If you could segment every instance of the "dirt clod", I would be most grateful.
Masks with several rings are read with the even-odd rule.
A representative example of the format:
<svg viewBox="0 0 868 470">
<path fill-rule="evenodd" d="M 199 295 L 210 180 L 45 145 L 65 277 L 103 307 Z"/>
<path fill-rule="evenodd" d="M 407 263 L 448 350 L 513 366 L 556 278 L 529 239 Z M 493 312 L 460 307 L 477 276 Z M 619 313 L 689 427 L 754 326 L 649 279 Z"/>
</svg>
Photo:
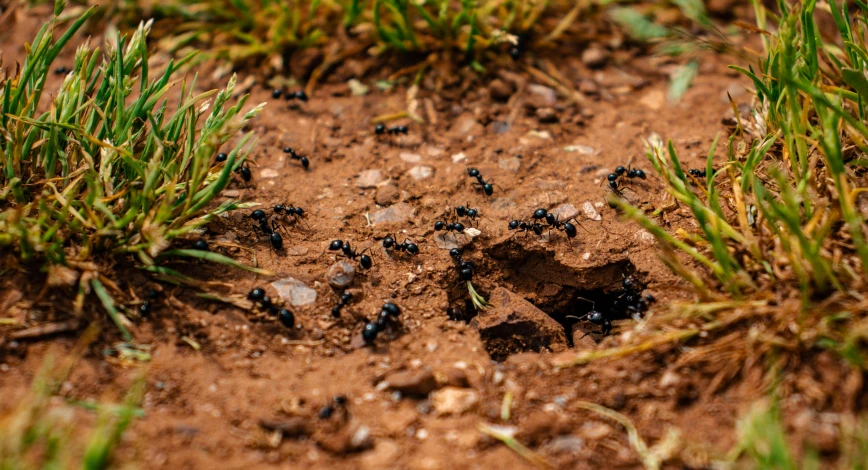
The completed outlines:
<svg viewBox="0 0 868 470">
<path fill-rule="evenodd" d="M 490 301 L 491 307 L 480 312 L 471 322 L 471 326 L 478 329 L 488 351 L 496 359 L 502 359 L 512 353 L 529 350 L 537 351 L 557 345 L 564 348 L 568 343 L 562 326 L 555 320 L 526 300 L 504 288 L 497 288 L 491 294 Z"/>
<path fill-rule="evenodd" d="M 446 387 L 431 393 L 430 400 L 435 410 L 441 415 L 460 415 L 470 410 L 475 407 L 479 400 L 479 394 L 475 390 L 462 388 L 450 387 Z"/>
<path fill-rule="evenodd" d="M 385 381 L 389 384 L 389 388 L 400 392 L 405 395 L 420 396 L 424 396 L 437 388 L 437 382 L 433 373 L 429 370 L 419 370 L 417 371 L 399 371 L 391 373 L 385 377 Z"/>
<path fill-rule="evenodd" d="M 375 199 L 376 203 L 381 206 L 389 206 L 397 202 L 400 198 L 400 191 L 395 185 L 387 184 L 377 188 Z"/>
</svg>

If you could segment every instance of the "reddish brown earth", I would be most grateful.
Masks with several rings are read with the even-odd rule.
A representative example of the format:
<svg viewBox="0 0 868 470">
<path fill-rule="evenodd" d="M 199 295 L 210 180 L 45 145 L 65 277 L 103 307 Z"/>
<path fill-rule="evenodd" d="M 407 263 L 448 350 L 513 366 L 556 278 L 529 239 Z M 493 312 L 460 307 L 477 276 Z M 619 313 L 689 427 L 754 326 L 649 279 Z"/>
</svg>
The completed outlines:
<svg viewBox="0 0 868 470">
<path fill-rule="evenodd" d="M 696 83 L 677 104 L 666 100 L 668 61 L 621 51 L 597 71 L 586 68 L 575 53 L 557 63 L 572 86 L 587 92 L 587 102 L 578 106 L 561 96 L 548 103 L 543 95 L 550 92 L 525 75 L 506 71 L 455 96 L 420 90 L 418 99 L 425 126 L 403 119 L 411 135 L 383 139 L 373 135 L 373 117 L 406 110 L 407 87 L 355 97 L 340 83 L 326 83 L 302 107 L 290 109 L 261 86 L 253 87 L 251 103 L 271 101 L 251 129 L 260 140 L 251 165 L 252 183 L 237 182 L 224 196 L 269 207 L 280 202 L 298 205 L 308 212 L 302 223 L 286 223 L 285 250 L 276 251 L 252 232 L 248 209 L 212 224 L 207 238 L 214 249 L 278 273 L 273 279 L 205 265 L 175 265 L 188 273 L 227 283 L 214 291 L 242 296 L 258 285 L 277 297 L 271 282 L 292 276 L 317 292 L 314 304 L 294 308 L 297 328 L 289 332 L 269 317 L 193 296 L 195 292 L 123 275 L 120 286 L 142 298 L 150 287 L 163 291 L 152 316 L 133 327 L 137 343 L 151 346 L 142 418 L 127 432 L 116 459 L 150 468 L 522 468 L 530 465 L 510 449 L 476 430 L 480 422 L 515 427 L 517 439 L 559 468 L 639 467 L 640 463 L 621 426 L 574 404 L 583 399 L 627 414 L 650 445 L 675 426 L 686 441 L 679 463 L 698 467 L 723 454 L 734 444 L 736 420 L 761 393 L 759 377 L 748 377 L 709 393 L 706 388 L 715 371 L 674 366 L 675 358 L 651 353 L 560 370 L 549 364 L 553 354 L 598 347 L 595 333 L 575 342 L 557 321 L 536 322 L 512 339 L 484 343 L 468 318 L 449 320 L 448 308 L 464 309 L 467 292 L 448 254 L 435 240 L 434 221 L 453 221 L 455 205 L 479 208 L 481 235 L 468 244 L 464 257 L 477 265 L 473 285 L 487 298 L 503 300 L 503 288 L 559 320 L 589 309 L 577 296 L 599 298 L 618 293 L 624 276 L 632 276 L 659 300 L 652 310 L 690 296 L 656 257 L 654 243 L 605 205 L 605 174 L 628 161 L 649 173 L 649 179 L 624 192 L 632 202 L 666 207 L 668 199 L 643 154 L 643 140 L 653 133 L 672 140 L 687 164 L 699 166 L 730 105 L 724 100 L 728 89 L 739 103 L 750 99 L 724 58 L 705 57 Z M 139 369 L 106 359 L 102 350 L 118 339 L 109 324 L 60 391 L 65 398 L 119 400 Z M 44 340 L 6 342 L 0 355 L 1 412 L 25 395 L 49 349 L 70 350 L 77 334 Z M 371 248 L 375 267 L 357 274 L 350 289 L 356 296 L 337 321 L 329 313 L 341 294 L 327 285 L 326 272 L 336 259 L 327 247 L 332 239 L 350 240 L 359 249 Z M 527 217 L 539 206 L 550 210 L 563 204 L 575 205 L 583 228 L 572 243 L 555 231 L 549 243 L 507 231 L 507 220 Z M 360 346 L 361 318 L 373 318 L 385 300 L 401 306 L 400 324 L 370 347 Z M 384 252 L 380 240 L 393 232 L 420 245 L 418 256 Z M 491 198 L 471 186 L 465 168 L 476 167 L 497 185 Z M 316 416 L 337 394 L 348 397 L 346 409 L 325 420 Z M 441 400 L 450 395 L 477 398 L 462 411 L 445 412 Z M 410 212 L 405 221 L 370 224 L 385 207 Z M 360 172 L 379 169 L 384 179 L 375 187 L 358 188 Z M 308 172 L 280 150 L 288 145 L 312 159 Z M 3 290 L 27 290 L 18 274 L 3 281 Z M 581 209 L 588 201 L 602 217 L 599 221 L 586 219 Z M 603 344 L 617 344 L 620 327 L 632 320 L 620 320 Z M 500 419 L 505 394 L 513 396 L 509 420 Z M 532 340 L 540 324 L 551 330 L 542 344 Z M 383 383 L 404 382 L 402 395 L 387 389 Z M 511 123 L 506 133 L 495 133 L 500 121 Z M 197 352 L 181 337 L 189 337 L 202 347 Z M 418 181 L 413 172 L 431 175 Z"/>
</svg>

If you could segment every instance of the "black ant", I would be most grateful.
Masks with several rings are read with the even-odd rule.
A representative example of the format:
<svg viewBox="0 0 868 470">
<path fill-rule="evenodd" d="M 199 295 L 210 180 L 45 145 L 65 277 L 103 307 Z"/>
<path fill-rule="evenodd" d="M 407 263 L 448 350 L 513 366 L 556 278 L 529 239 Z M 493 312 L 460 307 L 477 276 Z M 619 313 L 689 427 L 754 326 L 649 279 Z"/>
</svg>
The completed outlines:
<svg viewBox="0 0 868 470">
<path fill-rule="evenodd" d="M 246 182 L 250 181 L 252 177 L 251 171 L 246 161 L 241 165 L 243 166 L 238 167 L 235 171 L 240 174 L 241 178 Z"/>
<path fill-rule="evenodd" d="M 478 170 L 474 168 L 468 168 L 467 171 L 468 175 L 477 179 L 477 183 L 472 184 L 477 185 L 482 189 L 486 195 L 491 196 L 493 193 L 493 184 L 484 180 L 482 176 Z"/>
<path fill-rule="evenodd" d="M 269 236 L 269 240 L 273 248 L 278 249 L 282 249 L 283 245 L 283 240 L 281 235 L 277 231 L 279 226 L 273 219 L 269 225 L 267 216 L 263 210 L 256 210 L 252 212 L 250 216 L 253 220 L 258 222 L 258 225 L 253 226 L 254 231 L 260 231 L 264 234 Z"/>
<path fill-rule="evenodd" d="M 408 135 L 408 126 L 404 125 L 396 126 L 389 128 L 387 128 L 384 124 L 380 123 L 375 126 L 375 135 L 382 135 L 386 134 L 393 135 L 397 135 L 401 134 Z"/>
<path fill-rule="evenodd" d="M 305 214 L 304 210 L 300 207 L 296 207 L 291 205 L 285 204 L 276 204 L 273 208 L 275 214 L 282 215 L 290 215 L 297 219 L 303 217 Z"/>
<path fill-rule="evenodd" d="M 200 239 L 196 241 L 194 245 L 194 249 L 204 251 L 209 251 L 209 248 L 207 243 L 204 239 Z"/>
<path fill-rule="evenodd" d="M 285 97 L 286 101 L 297 100 L 304 102 L 308 102 L 308 97 L 304 91 L 300 90 L 299 91 L 291 92 L 286 93 Z"/>
<path fill-rule="evenodd" d="M 469 207 L 460 206 L 460 205 L 455 208 L 456 214 L 460 217 L 467 217 L 472 221 L 476 220 L 479 216 L 478 209 L 473 208 Z"/>
<path fill-rule="evenodd" d="M 689 171 L 688 169 L 688 174 L 698 178 L 705 178 L 707 173 L 707 169 L 690 169 Z"/>
<path fill-rule="evenodd" d="M 612 330 L 612 323 L 607 319 L 603 313 L 595 310 L 595 303 L 586 299 L 582 299 L 592 303 L 592 309 L 587 313 L 581 317 L 577 317 L 569 315 L 566 317 L 581 320 L 579 321 L 586 319 L 594 324 L 602 327 L 600 334 L 606 335 Z"/>
<path fill-rule="evenodd" d="M 284 92 L 280 89 L 277 88 L 272 90 L 272 97 L 275 99 L 279 99 L 282 95 L 283 93 Z"/>
<path fill-rule="evenodd" d="M 65 75 L 72 71 L 68 68 L 64 66 L 60 66 L 55 69 L 54 72 L 57 75 Z"/>
<path fill-rule="evenodd" d="M 455 261 L 456 267 L 459 273 L 459 277 L 464 281 L 471 281 L 474 273 L 474 266 L 472 262 L 464 261 L 463 258 L 463 251 L 457 248 L 450 249 L 450 256 Z"/>
<path fill-rule="evenodd" d="M 400 308 L 396 304 L 392 303 L 385 303 L 382 308 L 377 318 L 377 324 L 378 330 L 383 330 L 388 327 L 390 323 L 396 321 L 400 314 Z"/>
<path fill-rule="evenodd" d="M 545 217 L 546 223 L 551 227 L 563 231 L 569 240 L 577 236 L 577 230 L 575 225 L 570 222 L 575 222 L 580 226 L 582 226 L 574 216 L 564 221 L 559 221 L 559 215 L 557 216 L 551 213 L 547 213 Z"/>
<path fill-rule="evenodd" d="M 542 236 L 545 226 L 537 222 L 530 222 L 515 220 L 511 220 L 508 225 L 508 230 L 517 230 L 516 233 L 525 232 L 527 236 L 527 234 L 532 232 L 539 236 Z"/>
<path fill-rule="evenodd" d="M 218 164 L 219 163 L 227 161 L 228 157 L 229 156 L 225 153 L 218 153 L 215 158 L 215 160 Z"/>
<path fill-rule="evenodd" d="M 146 300 L 140 305 L 139 309 L 140 317 L 144 318 L 149 316 L 151 312 L 153 303 L 156 299 L 158 294 L 156 290 L 149 290 L 147 296 L 148 300 Z"/>
<path fill-rule="evenodd" d="M 352 293 L 345 290 L 343 294 L 342 294 L 338 303 L 332 310 L 332 316 L 335 318 L 339 318 L 341 314 L 341 310 L 351 301 L 353 297 Z"/>
<path fill-rule="evenodd" d="M 342 411 L 342 419 L 347 419 L 348 410 L 346 409 L 347 399 L 344 395 L 336 395 L 329 404 L 320 409 L 318 415 L 321 420 L 325 420 L 331 418 L 336 411 Z"/>
<path fill-rule="evenodd" d="M 282 152 L 289 154 L 290 159 L 299 160 L 302 165 L 307 170 L 309 166 L 309 159 L 305 156 L 297 153 L 290 147 L 285 147 Z"/>
<path fill-rule="evenodd" d="M 331 251 L 336 251 L 340 250 L 344 256 L 352 260 L 359 259 L 359 263 L 361 267 L 368 269 L 372 267 L 372 260 L 370 256 L 363 254 L 365 252 L 371 250 L 368 248 L 361 252 L 357 252 L 351 248 L 350 242 L 344 242 L 340 240 L 333 240 L 330 244 L 328 248 Z"/>
<path fill-rule="evenodd" d="M 452 231 L 463 234 L 465 229 L 465 227 L 462 223 L 458 222 L 449 223 L 447 224 L 441 221 L 437 221 L 434 225 L 434 230 L 437 231 L 445 230 L 446 232 Z"/>
<path fill-rule="evenodd" d="M 384 248 L 388 249 L 393 248 L 398 251 L 405 251 L 412 255 L 416 255 L 419 251 L 418 246 L 407 239 L 399 245 L 396 240 L 396 236 L 392 235 L 385 238 L 382 243 Z"/>
</svg>

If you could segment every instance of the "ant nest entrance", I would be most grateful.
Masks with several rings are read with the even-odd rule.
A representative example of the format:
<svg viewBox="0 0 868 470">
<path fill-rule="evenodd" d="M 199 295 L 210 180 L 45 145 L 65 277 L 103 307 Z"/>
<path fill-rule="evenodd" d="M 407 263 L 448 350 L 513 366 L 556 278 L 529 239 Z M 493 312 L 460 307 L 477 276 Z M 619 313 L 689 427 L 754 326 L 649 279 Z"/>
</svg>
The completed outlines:
<svg viewBox="0 0 868 470">
<path fill-rule="evenodd" d="M 572 348 L 593 348 L 608 334 L 617 330 L 616 321 L 642 316 L 654 299 L 644 291 L 647 284 L 636 274 L 635 266 L 626 258 L 594 266 L 569 266 L 567 262 L 556 259 L 552 251 L 514 251 L 507 253 L 491 251 L 493 259 L 503 254 L 500 272 L 503 282 L 489 292 L 489 308 L 476 311 L 453 297 L 454 312 L 460 312 L 464 315 L 451 314 L 455 320 L 465 320 L 478 329 L 487 350 L 494 360 L 503 360 L 511 354 L 530 351 L 537 352 L 547 351 L 560 352 Z"/>
</svg>

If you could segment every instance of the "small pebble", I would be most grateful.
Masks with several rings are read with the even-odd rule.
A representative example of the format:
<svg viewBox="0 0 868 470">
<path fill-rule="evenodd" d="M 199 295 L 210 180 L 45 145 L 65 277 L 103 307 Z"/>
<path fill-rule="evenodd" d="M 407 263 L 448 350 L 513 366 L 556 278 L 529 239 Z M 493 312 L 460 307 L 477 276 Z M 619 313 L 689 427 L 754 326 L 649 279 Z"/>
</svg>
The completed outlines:
<svg viewBox="0 0 868 470">
<path fill-rule="evenodd" d="M 339 288 L 346 288 L 352 283 L 355 273 L 355 269 L 353 265 L 345 260 L 340 260 L 332 265 L 327 272 L 327 281 L 332 287 Z"/>
</svg>

